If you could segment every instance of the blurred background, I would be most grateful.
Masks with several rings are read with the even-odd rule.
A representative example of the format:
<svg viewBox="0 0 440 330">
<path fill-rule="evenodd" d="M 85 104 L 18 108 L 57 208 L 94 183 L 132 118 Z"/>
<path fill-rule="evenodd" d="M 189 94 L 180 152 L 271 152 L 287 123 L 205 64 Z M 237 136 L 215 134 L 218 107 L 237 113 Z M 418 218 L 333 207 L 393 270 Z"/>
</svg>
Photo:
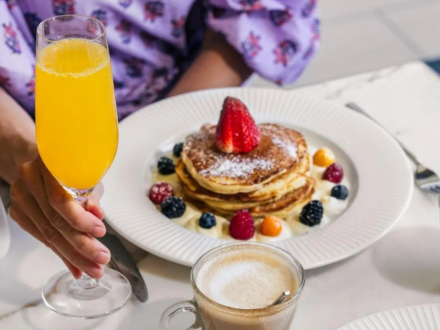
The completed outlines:
<svg viewBox="0 0 440 330">
<path fill-rule="evenodd" d="M 292 87 L 298 87 L 341 77 L 401 64 L 417 59 L 428 60 L 434 60 L 440 58 L 440 0 L 319 0 L 318 5 L 321 21 L 321 48 L 301 77 Z M 258 77 L 252 77 L 252 86 L 272 86 L 272 84 Z"/>
</svg>

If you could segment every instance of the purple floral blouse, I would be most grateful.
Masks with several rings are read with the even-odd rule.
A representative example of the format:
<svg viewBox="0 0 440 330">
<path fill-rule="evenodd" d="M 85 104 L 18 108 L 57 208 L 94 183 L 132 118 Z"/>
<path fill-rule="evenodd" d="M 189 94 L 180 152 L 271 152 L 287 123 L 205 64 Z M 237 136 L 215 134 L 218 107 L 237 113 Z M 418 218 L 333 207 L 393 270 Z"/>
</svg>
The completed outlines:
<svg viewBox="0 0 440 330">
<path fill-rule="evenodd" d="M 33 116 L 34 112 L 35 70 L 35 42 L 36 28 L 41 21 L 52 16 L 73 13 L 92 16 L 102 21 L 106 26 L 110 48 L 114 82 L 120 120 L 139 108 L 163 97 L 192 62 L 199 51 L 206 26 L 218 32 L 242 55 L 247 65 L 262 76 L 279 84 L 292 83 L 297 79 L 319 46 L 319 23 L 316 12 L 316 0 L 0 0 L 0 85 L 11 95 Z"/>
</svg>

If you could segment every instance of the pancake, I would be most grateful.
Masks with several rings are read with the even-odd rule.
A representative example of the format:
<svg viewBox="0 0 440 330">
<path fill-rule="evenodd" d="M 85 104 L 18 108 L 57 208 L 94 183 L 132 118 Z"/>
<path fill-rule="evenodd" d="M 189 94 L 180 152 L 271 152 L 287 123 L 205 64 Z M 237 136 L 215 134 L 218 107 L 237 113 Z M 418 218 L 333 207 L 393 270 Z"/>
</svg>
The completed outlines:
<svg viewBox="0 0 440 330">
<path fill-rule="evenodd" d="M 296 190 L 300 189 L 308 183 L 305 177 L 301 177 L 303 178 L 297 180 L 302 184 L 297 188 L 292 190 L 283 195 L 278 197 L 274 197 L 264 201 L 250 201 L 246 202 L 240 201 L 233 201 L 221 200 L 217 201 L 199 200 L 203 202 L 208 206 L 213 208 L 217 208 L 230 211 L 238 211 L 242 209 L 249 209 L 265 205 L 276 202 L 281 199 L 286 195 Z M 189 196 L 186 189 L 183 189 L 183 193 Z"/>
<path fill-rule="evenodd" d="M 275 124 L 259 124 L 261 139 L 259 146 L 250 152 L 241 154 L 228 154 L 220 152 L 216 147 L 215 140 L 215 134 L 216 126 L 205 126 L 197 133 L 188 136 L 184 144 L 181 158 L 189 174 L 201 187 L 218 194 L 226 194 L 251 193 L 263 188 L 269 182 L 293 169 L 302 162 L 304 158 L 308 158 L 307 144 L 302 134 L 294 130 Z"/>
<path fill-rule="evenodd" d="M 240 193 L 231 195 L 219 194 L 208 190 L 199 185 L 197 181 L 188 173 L 183 162 L 179 161 L 176 167 L 176 173 L 182 185 L 186 191 L 187 195 L 194 199 L 205 201 L 230 201 L 235 202 L 239 201 L 244 202 L 260 202 L 267 201 L 279 198 L 285 194 L 300 187 L 306 183 L 304 177 L 309 172 L 310 166 L 309 164 L 310 158 L 305 156 L 296 166 L 285 173 L 277 177 L 272 181 L 266 184 L 260 189 L 256 191 L 248 193 Z"/>
<path fill-rule="evenodd" d="M 308 177 L 307 182 L 304 186 L 289 193 L 277 200 L 261 205 L 249 208 L 248 209 L 251 214 L 255 217 L 263 217 L 267 215 L 271 215 L 286 219 L 297 207 L 301 207 L 310 201 L 315 190 L 315 179 Z M 219 207 L 215 207 L 209 203 L 206 203 L 207 209 L 212 209 L 216 213 L 226 216 L 231 216 L 237 211 L 235 210 L 226 209 Z"/>
<path fill-rule="evenodd" d="M 213 199 L 205 198 L 206 196 L 194 193 L 190 191 L 185 187 L 181 188 L 184 194 L 192 199 L 199 200 L 211 206 L 216 207 L 237 210 L 246 209 L 264 204 L 275 201 L 280 198 L 294 190 L 299 189 L 307 183 L 307 179 L 305 176 L 301 176 L 292 182 L 291 188 L 290 190 L 284 189 L 286 190 L 284 194 L 269 196 L 269 198 L 262 200 L 235 200 L 231 198 L 227 199 Z M 228 196 L 234 196 L 233 194 Z"/>
</svg>

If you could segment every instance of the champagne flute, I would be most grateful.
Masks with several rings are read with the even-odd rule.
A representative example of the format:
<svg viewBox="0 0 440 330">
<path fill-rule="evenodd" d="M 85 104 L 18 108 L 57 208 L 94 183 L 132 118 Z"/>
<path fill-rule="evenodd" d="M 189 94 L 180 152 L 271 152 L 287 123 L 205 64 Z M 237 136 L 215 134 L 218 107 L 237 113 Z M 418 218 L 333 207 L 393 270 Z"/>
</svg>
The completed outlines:
<svg viewBox="0 0 440 330">
<path fill-rule="evenodd" d="M 104 25 L 99 21 L 90 17 L 75 15 L 64 15 L 50 18 L 40 23 L 37 29 L 36 100 L 36 139 L 40 155 L 47 168 L 58 181 L 77 201 L 86 205 L 88 198 L 112 163 L 116 153 L 118 144 L 118 125 L 110 59 Z M 124 275 L 107 268 L 99 281 L 84 274 L 77 280 L 66 270 L 52 277 L 43 290 L 43 299 L 46 305 L 54 311 L 65 316 L 84 318 L 97 318 L 113 313 L 124 306 L 131 294 L 131 287 Z"/>
</svg>

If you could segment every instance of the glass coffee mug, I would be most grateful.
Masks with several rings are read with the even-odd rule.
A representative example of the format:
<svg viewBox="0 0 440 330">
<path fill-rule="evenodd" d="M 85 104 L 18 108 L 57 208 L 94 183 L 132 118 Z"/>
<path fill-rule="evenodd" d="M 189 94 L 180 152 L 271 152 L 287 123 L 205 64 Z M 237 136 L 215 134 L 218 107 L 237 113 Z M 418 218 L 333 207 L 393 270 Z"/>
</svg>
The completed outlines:
<svg viewBox="0 0 440 330">
<path fill-rule="evenodd" d="M 168 308 L 161 317 L 161 330 L 170 329 L 170 321 L 177 315 L 181 313 L 194 313 L 196 322 L 187 330 L 195 329 L 214 330 L 274 330 L 285 330 L 289 329 L 297 302 L 302 292 L 305 281 L 305 276 L 303 268 L 299 262 L 286 251 L 270 245 L 259 243 L 235 243 L 221 246 L 211 250 L 201 256 L 192 268 L 191 281 L 195 299 L 175 304 Z M 291 294 L 279 304 L 271 305 L 287 289 Z"/>
</svg>

